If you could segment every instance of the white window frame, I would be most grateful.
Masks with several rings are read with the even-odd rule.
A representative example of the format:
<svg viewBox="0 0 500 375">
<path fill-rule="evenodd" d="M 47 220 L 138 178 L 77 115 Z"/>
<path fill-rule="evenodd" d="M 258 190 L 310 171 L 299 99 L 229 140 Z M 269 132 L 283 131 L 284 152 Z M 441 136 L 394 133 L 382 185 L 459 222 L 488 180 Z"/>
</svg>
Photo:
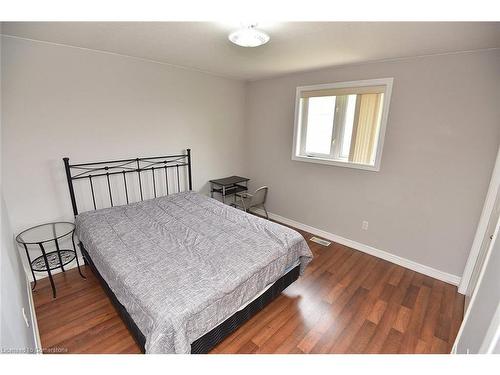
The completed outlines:
<svg viewBox="0 0 500 375">
<path fill-rule="evenodd" d="M 393 78 L 381 78 L 374 79 L 323 84 L 303 86 L 296 87 L 295 111 L 292 156 L 292 160 L 306 162 L 323 164 L 358 169 L 373 171 L 380 171 L 380 168 L 388 116 L 392 90 Z M 345 161 L 340 161 L 318 155 L 305 156 L 301 147 L 305 147 L 305 142 L 302 138 L 304 133 L 299 127 L 302 122 L 299 118 L 300 116 L 304 117 L 308 113 L 302 113 L 300 102 L 302 92 L 307 91 L 332 89 L 353 88 L 366 87 L 369 86 L 385 86 L 383 105 L 380 128 L 377 143 L 377 148 L 375 158 L 374 165 L 361 164 Z"/>
</svg>

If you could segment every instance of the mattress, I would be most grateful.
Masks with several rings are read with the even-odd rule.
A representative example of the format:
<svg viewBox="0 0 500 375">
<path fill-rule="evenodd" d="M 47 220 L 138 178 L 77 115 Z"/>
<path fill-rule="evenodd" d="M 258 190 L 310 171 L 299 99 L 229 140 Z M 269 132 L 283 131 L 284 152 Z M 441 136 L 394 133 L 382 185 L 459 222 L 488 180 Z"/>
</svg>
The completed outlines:
<svg viewBox="0 0 500 375">
<path fill-rule="evenodd" d="M 255 298 L 299 261 L 302 273 L 313 256 L 303 237 L 294 230 L 233 208 L 206 196 L 193 192 L 185 192 L 131 204 L 79 214 L 76 218 L 76 232 L 103 278 L 146 338 L 145 353 L 189 353 L 192 342 L 221 323 Z"/>
</svg>

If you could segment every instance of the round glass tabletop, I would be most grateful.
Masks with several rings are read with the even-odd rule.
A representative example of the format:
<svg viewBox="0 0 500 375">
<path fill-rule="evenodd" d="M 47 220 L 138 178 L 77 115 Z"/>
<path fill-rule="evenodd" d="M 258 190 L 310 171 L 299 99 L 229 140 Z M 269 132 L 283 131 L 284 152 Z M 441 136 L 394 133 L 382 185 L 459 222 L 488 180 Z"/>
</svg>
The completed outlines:
<svg viewBox="0 0 500 375">
<path fill-rule="evenodd" d="M 42 243 L 55 240 L 65 236 L 71 233 L 75 229 L 75 225 L 70 222 L 57 222 L 53 223 L 48 223 L 39 225 L 25 230 L 16 236 L 16 240 L 18 243 L 25 244 L 35 244 Z"/>
</svg>

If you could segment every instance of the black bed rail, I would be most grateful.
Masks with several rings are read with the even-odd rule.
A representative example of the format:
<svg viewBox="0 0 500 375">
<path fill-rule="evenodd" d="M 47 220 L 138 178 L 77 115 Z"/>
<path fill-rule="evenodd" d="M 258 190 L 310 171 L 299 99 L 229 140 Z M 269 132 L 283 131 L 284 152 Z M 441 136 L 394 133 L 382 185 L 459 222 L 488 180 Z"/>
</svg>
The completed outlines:
<svg viewBox="0 0 500 375">
<path fill-rule="evenodd" d="M 68 156 L 63 158 L 70 196 L 74 215 L 78 215 L 78 208 L 74 185 L 74 181 L 83 180 L 87 180 L 90 191 L 94 210 L 97 210 L 96 198 L 97 192 L 94 186 L 94 181 L 99 178 L 104 178 L 107 186 L 107 192 L 111 208 L 115 205 L 116 201 L 113 196 L 110 177 L 122 175 L 123 188 L 125 195 L 126 204 L 130 203 L 130 194 L 126 175 L 132 173 L 136 175 L 140 194 L 140 201 L 144 200 L 143 181 L 143 172 L 149 172 L 153 194 L 150 198 L 170 194 L 169 187 L 170 183 L 168 170 L 174 170 L 174 179 L 176 176 L 176 185 L 174 180 L 175 192 L 181 192 L 181 183 L 180 168 L 187 168 L 187 184 L 188 190 L 192 190 L 191 150 L 187 149 L 185 154 L 180 154 L 105 161 L 92 162 L 88 163 L 70 164 Z M 157 185 L 157 181 L 162 173 L 165 180 L 165 190 L 162 195 Z"/>
</svg>

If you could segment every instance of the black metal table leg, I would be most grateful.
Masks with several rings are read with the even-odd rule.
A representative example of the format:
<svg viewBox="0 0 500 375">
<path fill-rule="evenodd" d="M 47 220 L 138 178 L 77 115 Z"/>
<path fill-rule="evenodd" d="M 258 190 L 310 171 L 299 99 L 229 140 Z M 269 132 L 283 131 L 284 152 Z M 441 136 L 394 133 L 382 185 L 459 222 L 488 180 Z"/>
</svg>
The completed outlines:
<svg viewBox="0 0 500 375">
<path fill-rule="evenodd" d="M 59 259 L 61 271 L 65 272 L 64 265 L 63 267 L 63 262 L 61 257 L 59 244 L 57 238 L 54 239 L 55 242 L 57 253 Z M 76 253 L 75 254 L 76 256 Z"/>
<path fill-rule="evenodd" d="M 46 254 L 43 244 L 44 243 L 38 243 L 39 246 L 41 250 L 44 260 L 48 274 L 52 289 L 53 293 L 53 298 L 56 298 L 56 290 L 49 264 Z"/>
<path fill-rule="evenodd" d="M 25 249 L 28 260 L 28 261 L 34 282 L 34 285 L 32 286 L 32 290 L 34 290 L 36 286 L 37 282 L 33 269 L 31 263 L 31 257 L 30 257 L 28 249 L 26 244 L 24 243 L 23 242 L 23 246 Z"/>
</svg>

